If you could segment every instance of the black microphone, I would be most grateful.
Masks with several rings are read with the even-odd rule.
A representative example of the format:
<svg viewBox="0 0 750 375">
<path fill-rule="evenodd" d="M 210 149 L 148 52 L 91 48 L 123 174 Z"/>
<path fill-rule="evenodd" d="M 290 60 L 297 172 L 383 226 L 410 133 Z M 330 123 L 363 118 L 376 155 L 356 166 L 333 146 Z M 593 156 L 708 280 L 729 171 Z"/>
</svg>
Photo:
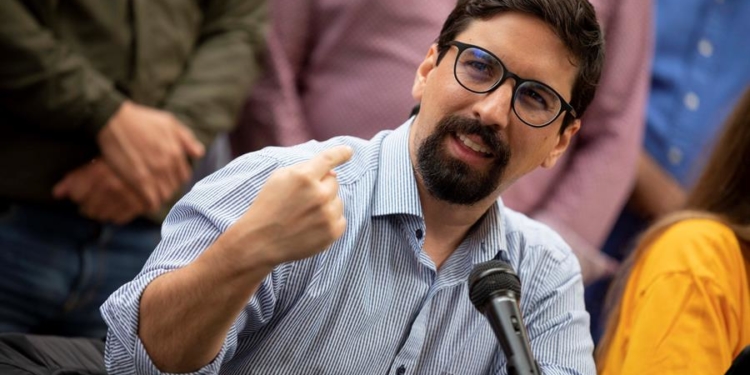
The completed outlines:
<svg viewBox="0 0 750 375">
<path fill-rule="evenodd" d="M 509 264 L 499 260 L 492 260 L 476 265 L 470 274 L 468 282 L 470 298 L 475 308 L 487 318 L 508 360 L 507 370 L 510 375 L 541 375 L 539 367 L 532 355 L 527 333 L 522 318 L 519 307 L 519 302 L 521 294 L 521 285 L 520 280 Z"/>
</svg>

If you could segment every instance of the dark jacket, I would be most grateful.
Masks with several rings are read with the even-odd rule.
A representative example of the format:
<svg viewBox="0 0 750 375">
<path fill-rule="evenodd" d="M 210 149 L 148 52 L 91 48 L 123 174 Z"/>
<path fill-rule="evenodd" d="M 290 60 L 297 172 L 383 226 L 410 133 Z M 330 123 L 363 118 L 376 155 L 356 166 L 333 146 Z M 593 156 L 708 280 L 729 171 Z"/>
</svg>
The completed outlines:
<svg viewBox="0 0 750 375">
<path fill-rule="evenodd" d="M 0 201 L 55 204 L 51 194 L 52 187 L 70 171 L 98 156 L 96 136 L 126 97 L 141 104 L 170 111 L 189 127 L 204 144 L 208 145 L 215 135 L 232 127 L 251 80 L 258 70 L 258 57 L 263 39 L 262 30 L 266 17 L 264 0 L 1 0 L 0 5 L 0 172 Z"/>
</svg>

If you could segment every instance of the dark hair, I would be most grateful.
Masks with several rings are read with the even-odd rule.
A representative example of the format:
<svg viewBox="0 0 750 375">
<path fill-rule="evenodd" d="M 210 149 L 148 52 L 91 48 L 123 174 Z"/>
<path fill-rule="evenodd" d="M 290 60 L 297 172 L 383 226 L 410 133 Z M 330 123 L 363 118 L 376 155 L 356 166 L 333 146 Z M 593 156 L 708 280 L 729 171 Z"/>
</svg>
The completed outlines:
<svg viewBox="0 0 750 375">
<path fill-rule="evenodd" d="M 593 6 L 586 0 L 460 0 L 443 25 L 437 42 L 438 64 L 449 47 L 449 42 L 453 41 L 458 34 L 465 30 L 472 21 L 477 19 L 486 20 L 500 13 L 515 11 L 534 15 L 548 24 L 561 39 L 574 58 L 571 62 L 579 68 L 574 84 L 570 103 L 580 118 L 594 97 L 604 61 L 604 43 L 601 29 L 597 21 Z M 561 131 L 574 120 L 570 114 L 566 112 Z"/>
</svg>

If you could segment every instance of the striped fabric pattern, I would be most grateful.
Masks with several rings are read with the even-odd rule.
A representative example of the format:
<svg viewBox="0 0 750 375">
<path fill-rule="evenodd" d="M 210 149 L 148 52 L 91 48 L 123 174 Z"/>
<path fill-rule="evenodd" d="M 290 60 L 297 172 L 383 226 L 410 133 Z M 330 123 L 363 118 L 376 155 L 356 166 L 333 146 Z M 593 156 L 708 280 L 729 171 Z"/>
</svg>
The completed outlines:
<svg viewBox="0 0 750 375">
<path fill-rule="evenodd" d="M 100 309 L 109 327 L 106 349 L 106 363 L 111 374 L 159 374 L 137 336 L 139 299 L 147 284 L 159 275 L 190 263 L 244 212 L 274 169 L 299 162 L 337 144 L 349 144 L 355 151 L 353 159 L 336 169 L 348 224 L 345 234 L 325 251 L 313 257 L 280 265 L 268 276 L 233 325 L 216 360 L 194 374 L 506 374 L 506 360 L 486 319 L 473 308 L 468 296 L 467 277 L 475 264 L 498 257 L 510 262 L 523 282 L 521 308 L 530 336 L 532 349 L 545 374 L 595 374 L 588 317 L 583 304 L 583 290 L 578 263 L 565 243 L 550 229 L 506 208 L 498 200 L 438 272 L 430 258 L 421 249 L 426 231 L 408 150 L 409 122 L 394 131 L 381 132 L 368 142 L 350 137 L 337 137 L 325 142 L 311 142 L 291 148 L 271 148 L 241 157 L 200 183 L 174 207 L 163 227 L 163 239 L 137 278 L 116 291 Z"/>
</svg>

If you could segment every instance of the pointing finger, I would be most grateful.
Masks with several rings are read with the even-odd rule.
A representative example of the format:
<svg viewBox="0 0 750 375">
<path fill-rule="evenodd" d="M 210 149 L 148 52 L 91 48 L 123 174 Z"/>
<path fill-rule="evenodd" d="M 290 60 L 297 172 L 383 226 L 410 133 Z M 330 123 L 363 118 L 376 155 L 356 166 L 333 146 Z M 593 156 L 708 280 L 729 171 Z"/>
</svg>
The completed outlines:
<svg viewBox="0 0 750 375">
<path fill-rule="evenodd" d="M 306 167 L 317 177 L 322 178 L 326 176 L 332 169 L 348 161 L 354 155 L 351 146 L 341 145 L 323 151 L 315 156 L 306 163 Z"/>
</svg>

